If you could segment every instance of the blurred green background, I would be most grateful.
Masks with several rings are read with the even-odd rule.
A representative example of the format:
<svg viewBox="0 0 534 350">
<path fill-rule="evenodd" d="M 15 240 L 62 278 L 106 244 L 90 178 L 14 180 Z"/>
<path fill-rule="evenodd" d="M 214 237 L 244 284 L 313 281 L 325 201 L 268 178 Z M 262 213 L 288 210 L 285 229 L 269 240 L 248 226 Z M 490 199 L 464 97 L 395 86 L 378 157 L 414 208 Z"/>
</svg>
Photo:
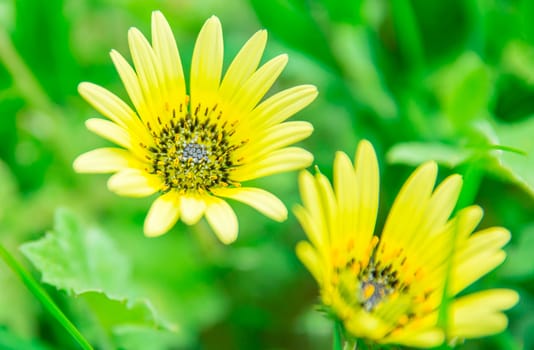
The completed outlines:
<svg viewBox="0 0 534 350">
<path fill-rule="evenodd" d="M 264 60 L 288 52 L 290 63 L 272 91 L 306 83 L 317 85 L 320 95 L 314 103 L 294 118 L 313 122 L 316 132 L 301 145 L 312 152 L 321 171 L 331 177 L 334 152 L 342 149 L 352 157 L 359 138 L 373 141 L 380 159 L 382 175 L 380 224 L 404 180 L 417 164 L 432 158 L 440 162 L 440 179 L 453 172 L 463 174 L 465 184 L 458 207 L 479 203 L 486 211 L 481 227 L 501 225 L 510 229 L 514 238 L 507 247 L 508 259 L 502 266 L 469 289 L 513 287 L 521 294 L 521 303 L 509 312 L 510 326 L 507 332 L 483 339 L 467 341 L 461 349 L 534 349 L 534 102 L 534 0 L 452 0 L 448 1 L 404 0 L 196 0 L 159 1 L 107 0 L 0 0 L 0 240 L 43 284 L 61 308 L 97 349 L 330 349 L 333 324 L 316 311 L 318 291 L 315 282 L 294 255 L 294 245 L 305 237 L 292 214 L 285 224 L 275 223 L 242 204 L 232 203 L 240 220 L 239 240 L 229 247 L 218 242 L 204 221 L 192 228 L 179 224 L 165 236 L 149 240 L 142 235 L 142 222 L 153 198 L 139 199 L 121 198 L 107 191 L 105 175 L 75 175 L 70 164 L 79 153 L 108 144 L 85 129 L 83 121 L 98 114 L 76 94 L 79 81 L 92 81 L 123 97 L 127 97 L 107 54 L 113 47 L 128 57 L 127 30 L 133 25 L 149 36 L 151 11 L 161 9 L 174 29 L 187 75 L 194 41 L 203 22 L 213 13 L 220 17 L 224 31 L 226 68 L 243 43 L 256 31 L 265 27 L 270 34 Z M 0 263 L 0 349 L 76 349 L 75 343 L 4 264 Z M 299 201 L 295 172 L 254 181 L 279 196 L 290 207 Z M 26 246 L 22 255 L 19 245 L 40 239 Z"/>
</svg>

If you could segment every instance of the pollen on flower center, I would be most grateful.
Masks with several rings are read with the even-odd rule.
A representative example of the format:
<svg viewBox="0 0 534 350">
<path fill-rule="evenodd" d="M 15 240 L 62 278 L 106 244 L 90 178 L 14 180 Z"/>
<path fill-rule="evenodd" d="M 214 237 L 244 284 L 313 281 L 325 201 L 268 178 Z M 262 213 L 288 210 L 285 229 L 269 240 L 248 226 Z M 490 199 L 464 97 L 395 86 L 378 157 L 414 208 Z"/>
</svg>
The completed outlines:
<svg viewBox="0 0 534 350">
<path fill-rule="evenodd" d="M 371 259 L 367 267 L 362 270 L 358 277 L 359 287 L 356 293 L 356 299 L 359 300 L 360 306 L 368 312 L 373 311 L 376 307 L 379 304 L 389 296 L 396 292 L 406 292 L 407 286 L 399 282 L 397 276 L 397 272 L 392 269 L 391 264 L 383 267 L 377 262 Z"/>
<path fill-rule="evenodd" d="M 235 133 L 235 124 L 231 125 L 221 121 L 221 112 L 217 111 L 217 107 L 200 109 L 200 105 L 195 108 L 193 113 L 188 112 L 181 104 L 178 110 L 173 109 L 168 122 L 164 123 L 158 118 L 157 129 L 146 123 L 153 137 L 155 143 L 147 148 L 151 155 L 147 157 L 151 162 L 151 168 L 147 169 L 150 173 L 159 175 L 162 179 L 164 184 L 162 191 L 166 192 L 173 189 L 183 193 L 188 192 L 201 192 L 208 191 L 214 187 L 239 185 L 230 179 L 230 170 L 237 165 L 232 156 L 233 152 L 245 143 L 232 144 L 230 137 Z"/>
</svg>

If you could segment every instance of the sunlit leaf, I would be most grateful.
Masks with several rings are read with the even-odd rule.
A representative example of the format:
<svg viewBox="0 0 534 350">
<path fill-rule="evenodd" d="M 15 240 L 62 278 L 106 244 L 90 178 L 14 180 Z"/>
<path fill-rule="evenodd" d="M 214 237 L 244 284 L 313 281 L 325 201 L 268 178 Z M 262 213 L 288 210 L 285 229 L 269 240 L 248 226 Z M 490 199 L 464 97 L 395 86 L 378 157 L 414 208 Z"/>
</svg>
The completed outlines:
<svg viewBox="0 0 534 350">
<path fill-rule="evenodd" d="M 21 350 L 19 349 L 28 350 L 52 350 L 39 341 L 35 340 L 29 340 L 23 339 L 12 333 L 7 329 L 0 327 L 0 349 L 7 350 Z"/>
<path fill-rule="evenodd" d="M 404 164 L 412 166 L 416 166 L 426 161 L 433 160 L 443 165 L 450 167 L 455 167 L 464 162 L 472 155 L 471 151 L 454 146 L 441 143 L 419 142 L 408 142 L 406 143 L 400 143 L 393 146 L 386 155 L 388 162 Z"/>
<path fill-rule="evenodd" d="M 122 299 L 130 294 L 128 283 L 130 268 L 128 259 L 116 247 L 113 241 L 103 233 L 95 229 L 85 230 L 73 215 L 67 211 L 61 209 L 56 212 L 54 230 L 48 233 L 42 238 L 36 241 L 23 244 L 20 249 L 41 272 L 43 281 L 69 293 L 77 295 L 92 291 L 104 293 L 113 299 Z"/>
<path fill-rule="evenodd" d="M 528 84 L 534 84 L 534 47 L 520 41 L 513 41 L 508 44 L 503 53 L 503 64 L 504 68 L 518 77 Z"/>
<path fill-rule="evenodd" d="M 491 75 L 489 69 L 481 60 L 477 55 L 472 52 L 466 52 L 450 65 L 443 68 L 437 76 L 436 86 L 437 88 L 437 93 L 444 111 L 456 128 L 463 128 L 473 120 L 482 116 L 488 105 L 491 93 L 492 85 Z"/>
<path fill-rule="evenodd" d="M 502 152 L 495 170 L 506 178 L 518 184 L 522 187 L 532 196 L 534 195 L 534 115 L 520 122 L 509 124 L 500 123 L 494 128 L 499 138 L 499 143 L 525 152 L 525 154 L 519 154 L 516 152 Z"/>
</svg>

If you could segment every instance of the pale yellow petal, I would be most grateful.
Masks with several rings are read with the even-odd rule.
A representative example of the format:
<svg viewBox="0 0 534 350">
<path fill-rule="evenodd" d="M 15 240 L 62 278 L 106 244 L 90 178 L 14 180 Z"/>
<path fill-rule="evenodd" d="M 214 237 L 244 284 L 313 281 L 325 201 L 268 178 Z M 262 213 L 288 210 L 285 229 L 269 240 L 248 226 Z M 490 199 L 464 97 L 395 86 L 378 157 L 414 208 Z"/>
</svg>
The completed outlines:
<svg viewBox="0 0 534 350">
<path fill-rule="evenodd" d="M 146 236 L 151 237 L 159 236 L 169 231 L 175 224 L 179 218 L 180 214 L 179 201 L 180 203 L 180 197 L 175 191 L 170 191 L 157 198 L 153 203 L 148 213 L 144 223 L 144 232 Z"/>
<path fill-rule="evenodd" d="M 131 148 L 131 138 L 127 131 L 122 127 L 110 121 L 105 120 L 97 118 L 91 118 L 86 121 L 85 124 L 87 128 L 94 133 L 116 144 L 125 148 Z"/>
<path fill-rule="evenodd" d="M 198 222 L 204 213 L 206 208 L 206 204 L 205 200 L 206 196 L 202 196 L 194 194 L 188 195 L 182 195 L 180 204 L 182 220 L 185 224 L 192 225 Z"/>
<path fill-rule="evenodd" d="M 374 231 L 378 209 L 379 193 L 379 172 L 378 163 L 374 149 L 370 142 L 364 140 L 359 143 L 355 157 L 355 184 L 356 188 L 355 195 L 355 206 L 353 215 L 355 228 L 355 256 L 363 256 L 366 249 L 368 249 Z"/>
<path fill-rule="evenodd" d="M 201 103 L 205 106 L 210 107 L 215 103 L 218 90 L 221 78 L 223 61 L 223 39 L 221 25 L 219 20 L 216 16 L 212 16 L 204 24 L 199 34 L 194 48 L 191 66 L 190 84 L 191 104 L 193 110 Z"/>
<path fill-rule="evenodd" d="M 437 174 L 437 166 L 435 162 L 427 162 L 416 169 L 410 176 L 402 187 L 393 204 L 385 223 L 378 252 L 381 256 L 385 245 L 386 252 L 383 253 L 387 255 L 404 248 L 414 236 L 419 224 L 424 218 L 435 182 Z"/>
<path fill-rule="evenodd" d="M 310 123 L 302 121 L 293 121 L 275 125 L 269 128 L 264 129 L 256 135 L 251 137 L 251 141 L 244 147 L 236 150 L 236 157 L 239 158 L 243 157 L 247 159 L 248 162 L 261 157 L 273 151 L 295 143 L 304 139 L 311 135 L 313 131 L 313 127 Z"/>
<path fill-rule="evenodd" d="M 152 111 L 162 118 L 165 116 L 161 114 L 164 105 L 163 102 L 167 97 L 166 87 L 160 83 L 162 79 L 159 65 L 152 48 L 141 32 L 136 28 L 131 28 L 128 32 L 128 40 L 132 58 L 143 95 L 146 102 L 152 104 Z"/>
<path fill-rule="evenodd" d="M 212 193 L 217 196 L 233 199 L 244 203 L 258 210 L 259 212 L 276 221 L 281 222 L 287 220 L 287 210 L 284 204 L 274 195 L 262 189 L 247 187 L 240 188 L 213 188 Z"/>
<path fill-rule="evenodd" d="M 220 87 L 219 94 L 223 100 L 231 100 L 233 96 L 239 89 L 250 77 L 254 73 L 257 68 L 264 51 L 267 39 L 267 31 L 261 30 L 257 32 L 246 42 L 230 65 L 224 77 Z"/>
<path fill-rule="evenodd" d="M 140 163 L 132 157 L 131 153 L 125 150 L 117 148 L 100 148 L 85 153 L 77 157 L 73 163 L 73 167 L 76 172 L 85 173 L 112 173 L 126 168 L 139 167 Z"/>
<path fill-rule="evenodd" d="M 256 130 L 259 130 L 280 123 L 284 121 L 307 106 L 317 97 L 318 93 L 317 88 L 312 85 L 301 85 L 284 90 L 275 94 L 264 101 L 253 110 L 250 116 L 250 121 Z"/>
<path fill-rule="evenodd" d="M 506 289 L 493 289 L 471 294 L 459 298 L 451 305 L 449 319 L 449 332 L 452 337 L 467 337 L 465 338 L 478 337 L 498 333 L 506 328 L 507 324 L 507 317 L 500 312 L 506 310 L 516 305 L 519 299 L 517 292 Z"/>
<path fill-rule="evenodd" d="M 207 220 L 217 236 L 225 244 L 230 244 L 237 238 L 238 232 L 238 223 L 236 215 L 233 209 L 229 206 L 227 202 L 221 199 L 214 197 L 210 197 L 207 205 L 205 214 Z"/>
<path fill-rule="evenodd" d="M 136 197 L 143 197 L 151 195 L 159 191 L 162 187 L 161 180 L 156 176 L 149 174 L 145 171 L 136 169 L 126 169 L 118 172 L 109 178 L 107 185 L 109 190 L 121 196 Z"/>
<path fill-rule="evenodd" d="M 162 74 L 162 83 L 165 84 L 168 95 L 167 98 L 170 102 L 184 101 L 186 92 L 182 63 L 179 54 L 175 39 L 171 29 L 166 19 L 160 11 L 154 11 L 152 14 L 152 43 L 155 55 L 161 64 Z"/>
<path fill-rule="evenodd" d="M 231 178 L 236 181 L 241 182 L 283 172 L 300 169 L 310 166 L 313 161 L 313 155 L 307 151 L 303 149 L 295 147 L 289 147 L 274 151 L 264 157 L 254 161 L 232 169 Z"/>
<path fill-rule="evenodd" d="M 327 249 L 329 234 L 324 211 L 322 205 L 322 199 L 314 177 L 307 171 L 300 172 L 298 181 L 300 194 L 306 213 L 299 213 L 300 209 L 296 207 L 295 213 L 313 244 L 320 250 Z M 308 231 L 312 226 L 313 228 L 309 233 Z"/>
<path fill-rule="evenodd" d="M 109 91 L 97 85 L 87 82 L 83 82 L 78 85 L 78 91 L 82 97 L 104 116 L 121 126 L 125 128 L 131 128 L 136 131 L 140 124 L 136 114 L 127 104 L 118 97 Z"/>
<path fill-rule="evenodd" d="M 316 223 L 317 219 L 321 223 L 321 218 L 312 217 L 308 211 L 303 207 L 298 205 L 294 205 L 293 212 L 300 224 L 308 238 L 316 249 L 322 253 L 330 248 L 329 243 L 326 239 L 325 235 L 328 234 Z"/>
<path fill-rule="evenodd" d="M 134 70 L 121 54 L 114 50 L 112 50 L 110 55 L 123 84 L 140 117 L 145 123 L 149 122 L 153 125 L 156 125 L 155 119 L 152 113 L 150 101 L 146 100 L 143 94 L 139 80 Z"/>
<path fill-rule="evenodd" d="M 296 253 L 298 257 L 310 272 L 316 280 L 320 286 L 324 284 L 324 262 L 320 258 L 316 250 L 306 241 L 302 241 L 297 244 L 296 249 Z"/>
<path fill-rule="evenodd" d="M 337 202 L 335 196 L 334 191 L 327 177 L 320 173 L 317 173 L 315 176 L 316 185 L 321 199 L 324 216 L 326 222 L 326 226 L 328 233 L 326 240 L 331 242 L 333 240 L 332 236 L 337 235 L 339 231 L 338 214 Z"/>
<path fill-rule="evenodd" d="M 229 102 L 235 110 L 245 113 L 251 111 L 272 86 L 287 64 L 288 59 L 287 55 L 283 54 L 276 57 L 266 63 L 255 72 L 239 89 L 233 99 Z"/>
<path fill-rule="evenodd" d="M 334 183 L 334 189 L 337 200 L 339 233 L 334 237 L 339 244 L 346 244 L 348 239 L 354 240 L 358 234 L 356 231 L 356 217 L 355 219 L 357 204 L 357 189 L 356 176 L 350 159 L 344 152 L 336 152 L 334 163 L 334 169 L 333 173 Z"/>
<path fill-rule="evenodd" d="M 436 329 L 435 328 L 426 330 L 409 333 L 399 333 L 399 336 L 394 335 L 386 337 L 384 340 L 385 343 L 392 343 L 411 347 L 424 348 L 432 348 L 442 344 L 445 338 L 442 330 Z"/>
</svg>

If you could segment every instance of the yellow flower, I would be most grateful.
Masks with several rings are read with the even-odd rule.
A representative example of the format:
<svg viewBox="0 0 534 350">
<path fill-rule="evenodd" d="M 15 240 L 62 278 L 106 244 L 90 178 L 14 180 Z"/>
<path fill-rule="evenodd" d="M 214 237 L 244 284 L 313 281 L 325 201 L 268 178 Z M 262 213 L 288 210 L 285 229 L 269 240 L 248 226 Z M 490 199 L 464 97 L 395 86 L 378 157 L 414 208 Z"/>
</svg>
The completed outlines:
<svg viewBox="0 0 534 350">
<path fill-rule="evenodd" d="M 295 207 L 295 213 L 310 241 L 299 242 L 296 253 L 319 283 L 322 302 L 343 324 L 346 331 L 352 337 L 370 340 L 377 343 L 391 343 L 417 347 L 433 347 L 449 340 L 475 337 L 501 332 L 507 325 L 507 317 L 501 312 L 517 304 L 517 293 L 505 289 L 485 291 L 457 297 L 458 293 L 501 263 L 505 257 L 502 247 L 510 238 L 509 231 L 500 227 L 493 227 L 471 234 L 482 217 L 482 210 L 477 206 L 466 207 L 454 217 L 450 218 L 457 201 L 462 181 L 459 175 L 450 176 L 434 189 L 438 169 L 434 162 L 428 162 L 418 167 L 403 186 L 392 207 L 380 237 L 374 235 L 379 199 L 379 173 L 377 161 L 372 145 L 362 140 L 357 150 L 354 168 L 346 154 L 337 152 L 334 163 L 334 187 L 320 172 L 314 176 L 303 170 L 299 179 L 303 206 Z M 440 328 L 440 308 L 444 293 L 449 301 L 447 329 Z M 444 292 L 446 284 L 448 293 Z"/>
<path fill-rule="evenodd" d="M 263 189 L 240 186 L 246 181 L 277 173 L 308 167 L 313 161 L 312 155 L 303 149 L 288 146 L 309 136 L 313 129 L 309 122 L 286 120 L 312 102 L 317 95 L 316 87 L 309 85 L 297 86 L 277 93 L 261 101 L 287 64 L 287 55 L 279 55 L 258 68 L 266 44 L 267 34 L 265 30 L 260 30 L 250 38 L 237 55 L 222 78 L 223 54 L 223 37 L 219 20 L 215 15 L 206 21 L 197 38 L 192 58 L 189 89 L 187 89 L 180 58 L 173 34 L 164 16 L 158 10 L 152 14 L 152 44 L 134 27 L 128 31 L 128 40 L 134 68 L 117 52 L 112 50 L 111 57 L 136 111 L 111 92 L 95 84 L 84 82 L 79 85 L 79 92 L 91 105 L 109 120 L 89 119 L 86 123 L 89 130 L 117 144 L 123 148 L 100 148 L 81 155 L 74 161 L 74 169 L 79 172 L 98 173 L 116 173 L 108 180 L 108 188 L 119 195 L 137 197 L 160 194 L 151 206 L 144 225 L 144 231 L 147 236 L 157 236 L 165 233 L 181 218 L 184 223 L 193 225 L 204 215 L 222 242 L 229 243 L 237 238 L 238 226 L 235 212 L 223 198 L 229 198 L 249 205 L 276 221 L 284 221 L 287 216 L 287 209 L 277 197 Z"/>
</svg>

